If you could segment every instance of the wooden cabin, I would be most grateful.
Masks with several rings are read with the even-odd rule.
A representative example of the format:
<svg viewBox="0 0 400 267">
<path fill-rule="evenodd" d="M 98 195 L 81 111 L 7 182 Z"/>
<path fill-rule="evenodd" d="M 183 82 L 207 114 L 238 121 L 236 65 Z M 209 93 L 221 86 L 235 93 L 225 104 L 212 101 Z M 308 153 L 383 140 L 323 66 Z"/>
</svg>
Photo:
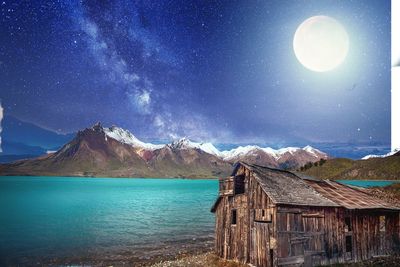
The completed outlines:
<svg viewBox="0 0 400 267">
<path fill-rule="evenodd" d="M 400 248 L 399 215 L 400 209 L 368 194 L 362 189 L 343 185 L 334 181 L 299 177 L 291 172 L 242 163 L 237 164 L 231 177 L 220 179 L 219 195 L 211 210 L 216 216 L 215 246 L 216 252 L 220 257 L 260 267 L 285 266 L 313 266 L 347 262 L 356 262 L 374 257 L 398 253 Z"/>
</svg>

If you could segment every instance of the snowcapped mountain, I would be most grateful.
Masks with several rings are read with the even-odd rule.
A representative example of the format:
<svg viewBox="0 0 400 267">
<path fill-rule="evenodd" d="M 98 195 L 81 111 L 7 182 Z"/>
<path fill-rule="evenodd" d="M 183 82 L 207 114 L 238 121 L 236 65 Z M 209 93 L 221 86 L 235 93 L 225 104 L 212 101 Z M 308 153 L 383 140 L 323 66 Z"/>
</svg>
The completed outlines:
<svg viewBox="0 0 400 267">
<path fill-rule="evenodd" d="M 366 160 L 372 158 L 383 158 L 388 157 L 394 155 L 399 152 L 400 152 L 400 150 L 399 150 L 395 149 L 397 150 L 391 151 L 389 153 L 382 155 L 368 155 L 362 158 L 362 160 Z"/>
<path fill-rule="evenodd" d="M 222 157 L 227 160 L 229 160 L 239 156 L 247 155 L 248 154 L 253 153 L 260 147 L 248 145 L 250 146 L 240 146 L 231 150 L 221 152 Z"/>
<path fill-rule="evenodd" d="M 106 135 L 106 137 L 112 138 L 120 142 L 130 145 L 136 149 L 140 149 L 139 154 L 142 158 L 148 160 L 154 156 L 154 151 L 166 147 L 168 147 L 173 150 L 186 150 L 195 149 L 210 154 L 230 163 L 234 163 L 240 161 L 244 161 L 255 164 L 272 166 L 273 167 L 298 167 L 308 162 L 315 162 L 322 158 L 327 158 L 328 155 L 310 146 L 307 146 L 303 148 L 295 147 L 290 147 L 278 149 L 273 149 L 269 147 L 261 147 L 253 145 L 245 146 L 240 146 L 228 151 L 219 151 L 213 144 L 205 142 L 194 142 L 185 137 L 168 144 L 162 145 L 158 145 L 142 142 L 127 130 L 114 126 L 107 128 L 102 128 Z"/>
<path fill-rule="evenodd" d="M 304 147 L 303 150 L 307 152 L 308 152 L 316 157 L 319 157 L 324 154 L 324 155 L 328 155 L 327 154 L 319 150 L 308 145 Z"/>
<path fill-rule="evenodd" d="M 155 150 L 163 147 L 165 145 L 157 145 L 149 143 L 145 143 L 136 138 L 134 135 L 127 130 L 114 126 L 107 128 L 103 128 L 103 130 L 106 135 L 106 137 L 109 137 L 114 139 L 118 141 L 132 146 L 136 148 L 140 148 L 148 150 Z"/>
<path fill-rule="evenodd" d="M 92 127 L 79 131 L 73 140 L 54 153 L 49 153 L 38 158 L 0 165 L 0 175 L 48 175 L 128 177 L 220 177 L 229 175 L 233 164 L 239 161 L 266 166 L 287 169 L 295 169 L 309 162 L 316 162 L 328 155 L 310 146 L 302 148 L 296 147 L 281 148 L 276 150 L 268 147 L 250 146 L 241 146 L 228 151 L 220 151 L 211 143 L 194 142 L 185 137 L 169 144 L 159 145 L 143 142 L 128 131 L 115 126 L 106 129 L 98 123 Z"/>
<path fill-rule="evenodd" d="M 307 146 L 303 148 L 295 147 L 290 147 L 278 149 L 276 150 L 269 147 L 264 148 L 257 146 L 240 146 L 236 148 L 229 151 L 224 151 L 220 153 L 224 159 L 228 161 L 235 160 L 239 160 L 244 157 L 254 155 L 256 155 L 260 153 L 264 153 L 269 156 L 279 161 L 283 156 L 294 155 L 298 154 L 300 152 L 306 152 L 311 156 L 319 159 L 322 158 L 327 158 L 327 154 L 324 153 L 310 146 Z"/>
<path fill-rule="evenodd" d="M 141 141 L 137 138 L 129 131 L 115 126 L 107 128 L 103 128 L 107 138 L 108 137 L 112 138 L 118 141 L 132 146 L 135 148 L 139 148 L 152 151 L 163 148 L 165 145 L 161 144 L 157 144 L 147 143 Z M 171 143 L 167 145 L 175 149 L 188 149 L 193 148 L 201 150 L 205 152 L 219 157 L 221 152 L 212 144 L 210 143 L 199 143 L 191 141 L 185 137 Z"/>
<path fill-rule="evenodd" d="M 199 143 L 190 141 L 188 138 L 185 137 L 173 142 L 169 145 L 169 146 L 174 149 L 189 149 L 193 148 L 201 150 L 204 152 L 220 157 L 221 153 L 213 144 L 209 143 Z"/>
</svg>

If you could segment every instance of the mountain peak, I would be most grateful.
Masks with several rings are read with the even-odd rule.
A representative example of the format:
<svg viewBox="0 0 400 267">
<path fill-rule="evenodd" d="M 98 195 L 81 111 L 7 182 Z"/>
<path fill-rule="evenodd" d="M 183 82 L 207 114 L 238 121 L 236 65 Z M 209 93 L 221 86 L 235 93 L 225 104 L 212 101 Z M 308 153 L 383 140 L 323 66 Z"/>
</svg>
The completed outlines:
<svg viewBox="0 0 400 267">
<path fill-rule="evenodd" d="M 188 137 L 184 137 L 180 139 L 171 143 L 169 146 L 174 149 L 198 149 L 203 151 L 204 152 L 220 157 L 221 153 L 213 144 L 209 143 L 200 143 L 194 142 L 187 138 Z"/>
<path fill-rule="evenodd" d="M 82 129 L 84 130 L 79 130 L 77 133 L 77 137 L 81 137 L 82 138 L 92 135 L 93 133 L 100 134 L 104 135 L 104 129 L 99 121 L 92 126 L 93 127 Z"/>
<path fill-rule="evenodd" d="M 193 148 L 195 147 L 193 142 L 192 142 L 186 137 L 184 137 L 172 142 L 171 145 L 172 148 L 181 149 L 189 148 Z"/>
<path fill-rule="evenodd" d="M 162 145 L 155 145 L 150 143 L 146 143 L 141 141 L 137 138 L 129 131 L 113 125 L 114 126 L 112 126 L 108 128 L 104 128 L 104 133 L 105 131 L 106 136 L 114 139 L 118 141 L 132 146 L 136 148 L 151 150 L 159 149 L 160 148 L 164 146 Z"/>
<path fill-rule="evenodd" d="M 400 150 L 396 149 L 392 151 L 391 151 L 386 154 L 382 155 L 372 155 L 374 154 L 368 155 L 363 157 L 362 160 L 365 160 L 373 158 L 385 158 L 391 156 L 399 156 Z"/>
<path fill-rule="evenodd" d="M 324 154 L 323 152 L 309 145 L 308 145 L 304 147 L 303 150 L 312 154 L 317 157 L 318 157 Z"/>
<path fill-rule="evenodd" d="M 93 130 L 97 132 L 102 131 L 103 131 L 103 126 L 102 128 L 101 122 L 96 122 L 98 123 L 95 123 L 92 127 Z"/>
<path fill-rule="evenodd" d="M 321 158 L 328 158 L 327 154 L 324 153 L 310 146 L 307 146 L 303 148 L 295 147 L 288 147 L 275 150 L 275 149 L 268 147 L 261 147 L 254 145 L 249 145 L 245 146 L 240 146 L 236 148 L 229 151 L 225 151 L 221 152 L 221 154 L 225 160 L 232 161 L 237 161 L 238 159 L 251 157 L 259 159 L 266 157 L 272 158 L 276 161 L 286 160 L 287 158 L 294 157 L 305 157 L 304 152 L 309 155 L 307 157 L 310 161 Z M 303 156 L 299 155 L 303 154 Z"/>
</svg>

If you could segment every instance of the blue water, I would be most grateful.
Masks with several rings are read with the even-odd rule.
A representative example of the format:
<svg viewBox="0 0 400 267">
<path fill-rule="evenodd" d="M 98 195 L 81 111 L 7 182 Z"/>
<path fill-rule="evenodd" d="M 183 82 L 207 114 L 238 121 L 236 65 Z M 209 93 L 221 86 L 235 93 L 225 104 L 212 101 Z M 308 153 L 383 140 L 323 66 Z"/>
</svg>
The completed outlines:
<svg viewBox="0 0 400 267">
<path fill-rule="evenodd" d="M 341 183 L 344 184 L 362 187 L 368 188 L 369 187 L 382 187 L 390 185 L 396 183 L 400 182 L 400 181 L 386 180 L 336 180 L 336 181 Z"/>
<path fill-rule="evenodd" d="M 193 249 L 200 249 L 207 245 L 211 247 L 213 243 L 214 217 L 209 210 L 218 193 L 218 182 L 214 180 L 152 179 L 93 178 L 41 177 L 0 177 L 0 265 L 48 263 L 80 263 L 129 262 L 157 257 L 166 253 L 172 254 Z"/>
</svg>

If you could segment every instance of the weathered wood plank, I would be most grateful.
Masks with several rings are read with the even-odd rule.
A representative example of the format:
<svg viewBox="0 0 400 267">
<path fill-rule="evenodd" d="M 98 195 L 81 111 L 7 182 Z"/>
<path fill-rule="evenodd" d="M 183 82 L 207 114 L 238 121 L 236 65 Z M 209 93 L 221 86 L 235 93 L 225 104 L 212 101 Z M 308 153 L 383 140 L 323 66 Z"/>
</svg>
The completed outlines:
<svg viewBox="0 0 400 267">
<path fill-rule="evenodd" d="M 296 264 L 300 264 L 304 263 L 304 256 L 295 256 L 293 257 L 279 258 L 278 261 L 278 266 L 291 265 Z"/>
<path fill-rule="evenodd" d="M 251 172 L 242 166 L 235 175 L 243 175 L 235 181 L 235 176 L 225 179 L 221 179 L 220 190 L 221 197 L 215 211 L 216 217 L 215 233 L 215 248 L 217 255 L 224 258 L 252 264 L 258 267 L 275 267 L 279 265 L 300 265 L 309 266 L 324 265 L 369 259 L 376 256 L 400 251 L 400 213 L 383 210 L 349 210 L 339 207 L 318 207 L 274 204 L 258 183 Z M 346 253 L 346 235 L 351 237 L 350 251 Z M 236 225 L 232 225 L 232 209 L 237 211 Z M 384 229 L 379 220 L 380 216 L 385 216 Z M 244 189 L 244 193 L 234 194 L 242 191 L 239 187 Z M 350 226 L 345 224 L 348 219 Z"/>
</svg>

